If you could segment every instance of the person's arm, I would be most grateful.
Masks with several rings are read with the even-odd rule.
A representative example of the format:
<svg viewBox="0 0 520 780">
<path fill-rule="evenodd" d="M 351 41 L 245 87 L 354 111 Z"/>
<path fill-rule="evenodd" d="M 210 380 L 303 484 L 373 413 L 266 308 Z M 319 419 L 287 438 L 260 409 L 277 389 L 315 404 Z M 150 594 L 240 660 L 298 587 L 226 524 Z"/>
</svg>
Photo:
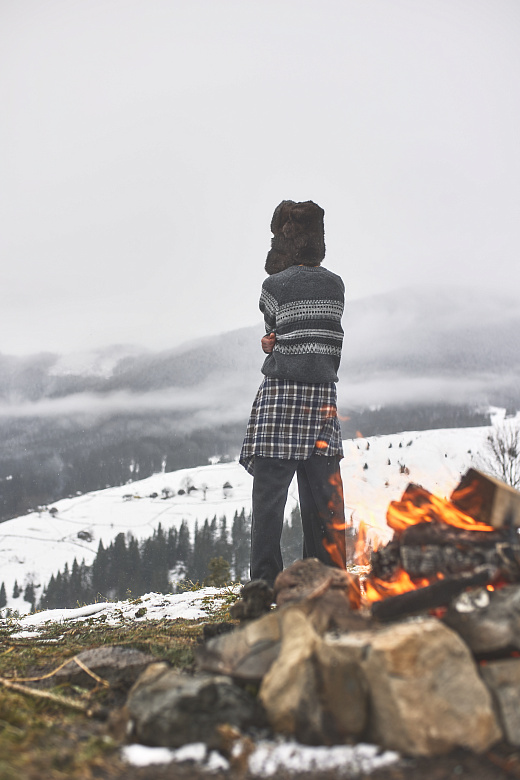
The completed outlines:
<svg viewBox="0 0 520 780">
<path fill-rule="evenodd" d="M 266 335 L 261 340 L 262 351 L 267 354 L 272 353 L 276 340 L 275 328 L 276 324 L 276 317 L 277 303 L 275 298 L 267 291 L 263 284 L 259 307 L 264 316 L 264 320 Z"/>
</svg>

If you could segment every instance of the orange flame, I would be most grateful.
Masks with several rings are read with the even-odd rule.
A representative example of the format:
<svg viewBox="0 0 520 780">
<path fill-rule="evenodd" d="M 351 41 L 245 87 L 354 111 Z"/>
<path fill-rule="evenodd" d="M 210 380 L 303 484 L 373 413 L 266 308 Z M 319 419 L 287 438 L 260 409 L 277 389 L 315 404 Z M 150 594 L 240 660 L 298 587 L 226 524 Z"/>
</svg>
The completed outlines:
<svg viewBox="0 0 520 780">
<path fill-rule="evenodd" d="M 358 565 L 369 565 L 370 562 L 367 549 L 367 527 L 364 521 L 362 519 L 359 524 L 357 541 L 355 547 L 355 560 Z"/>
<path fill-rule="evenodd" d="M 405 570 L 400 569 L 391 581 L 385 581 L 375 577 L 368 578 L 365 582 L 365 592 L 366 600 L 370 603 L 413 590 L 430 585 L 431 581 L 427 579 L 420 579 L 413 582 Z"/>
<path fill-rule="evenodd" d="M 349 585 L 348 592 L 349 604 L 352 610 L 357 610 L 360 608 L 362 599 L 361 588 L 359 577 L 348 572 L 345 572 L 346 577 L 347 575 Z"/>
<path fill-rule="evenodd" d="M 329 503 L 328 508 L 332 516 L 332 520 L 327 523 L 327 528 L 329 533 L 329 537 L 323 537 L 323 545 L 334 564 L 340 568 L 345 569 L 346 563 L 346 538 L 345 533 L 347 525 L 344 515 L 344 508 L 343 485 L 339 471 L 330 478 L 329 482 L 334 489 L 332 497 Z"/>
<path fill-rule="evenodd" d="M 454 506 L 450 501 L 437 497 L 418 485 L 409 484 L 400 501 L 391 502 L 387 511 L 387 523 L 395 531 L 399 533 L 409 527 L 418 523 L 438 521 L 464 530 L 489 532 L 494 530 L 491 526 L 477 521 Z"/>
</svg>

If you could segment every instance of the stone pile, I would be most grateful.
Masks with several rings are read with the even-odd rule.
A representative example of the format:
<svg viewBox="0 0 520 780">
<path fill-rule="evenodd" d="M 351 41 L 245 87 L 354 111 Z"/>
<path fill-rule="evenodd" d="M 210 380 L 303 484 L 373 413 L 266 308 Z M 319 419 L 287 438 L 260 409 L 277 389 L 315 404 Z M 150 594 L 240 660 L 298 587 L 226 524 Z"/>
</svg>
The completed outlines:
<svg viewBox="0 0 520 780">
<path fill-rule="evenodd" d="M 388 624 L 380 624 L 370 616 L 352 608 L 357 585 L 351 576 L 313 560 L 300 561 L 281 574 L 275 585 L 276 609 L 256 618 L 244 617 L 240 627 L 208 640 L 199 652 L 193 675 L 173 671 L 163 664 L 152 664 L 131 690 L 127 702 L 127 730 L 134 739 L 149 744 L 176 747 L 190 741 L 201 741 L 224 752 L 245 734 L 266 735 L 266 728 L 308 744 L 345 744 L 368 740 L 388 749 L 416 756 L 436 756 L 460 747 L 481 753 L 502 738 L 520 746 L 520 659 L 510 655 L 520 647 L 520 586 L 512 585 L 491 593 L 481 588 L 456 598 L 443 620 L 428 615 L 416 616 Z M 237 613 L 250 616 L 251 609 L 242 603 Z M 264 588 L 262 597 L 249 596 L 256 604 L 267 601 Z"/>
</svg>

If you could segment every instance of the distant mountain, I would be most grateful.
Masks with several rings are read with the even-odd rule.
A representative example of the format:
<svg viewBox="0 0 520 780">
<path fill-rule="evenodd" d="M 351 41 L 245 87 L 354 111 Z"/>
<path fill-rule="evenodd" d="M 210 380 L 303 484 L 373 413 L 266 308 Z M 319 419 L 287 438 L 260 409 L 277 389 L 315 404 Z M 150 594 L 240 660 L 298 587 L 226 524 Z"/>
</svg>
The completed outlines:
<svg viewBox="0 0 520 780">
<path fill-rule="evenodd" d="M 480 290 L 446 288 L 420 289 L 410 288 L 347 303 L 344 319 L 345 339 L 339 386 L 345 399 L 361 407 L 374 401 L 363 402 L 363 391 L 374 396 L 374 382 L 379 386 L 379 403 L 419 401 L 422 391 L 430 402 L 469 399 L 482 403 L 490 400 L 486 394 L 516 392 L 520 370 L 520 308 L 515 300 L 487 296 Z M 16 413 L 16 405 L 86 393 L 108 403 L 110 394 L 125 393 L 125 408 L 142 403 L 142 395 L 172 389 L 197 389 L 204 393 L 209 408 L 213 406 L 212 388 L 216 395 L 224 387 L 230 401 L 252 395 L 261 379 L 260 370 L 263 358 L 259 343 L 263 330 L 260 325 L 187 343 L 171 350 L 156 352 L 126 345 L 109 347 L 102 350 L 63 356 L 47 353 L 21 358 L 0 355 L 0 399 Z M 418 379 L 428 380 L 429 391 L 419 387 Z M 446 381 L 452 385 L 453 399 L 446 396 Z M 170 405 L 177 406 L 173 395 Z M 410 381 L 406 392 L 405 379 Z"/>
</svg>

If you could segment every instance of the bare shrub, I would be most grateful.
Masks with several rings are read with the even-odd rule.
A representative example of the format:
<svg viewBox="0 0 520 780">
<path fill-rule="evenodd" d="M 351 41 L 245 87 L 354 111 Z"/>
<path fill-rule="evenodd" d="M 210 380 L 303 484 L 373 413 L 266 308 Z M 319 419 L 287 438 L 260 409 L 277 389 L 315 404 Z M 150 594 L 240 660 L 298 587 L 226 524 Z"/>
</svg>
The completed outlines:
<svg viewBox="0 0 520 780">
<path fill-rule="evenodd" d="M 520 423 L 508 422 L 494 428 L 487 437 L 485 451 L 481 457 L 481 468 L 514 488 L 520 488 Z"/>
</svg>

